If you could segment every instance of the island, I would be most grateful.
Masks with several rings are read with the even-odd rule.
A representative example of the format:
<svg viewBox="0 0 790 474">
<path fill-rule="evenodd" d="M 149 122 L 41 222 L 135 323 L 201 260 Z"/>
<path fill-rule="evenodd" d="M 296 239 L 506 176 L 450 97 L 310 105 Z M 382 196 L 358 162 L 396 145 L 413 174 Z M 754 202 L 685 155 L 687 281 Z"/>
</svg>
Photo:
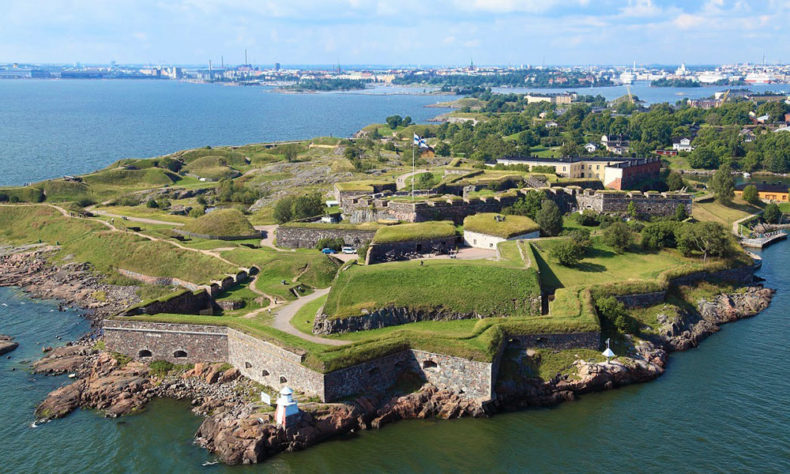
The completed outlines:
<svg viewBox="0 0 790 474">
<path fill-rule="evenodd" d="M 760 286 L 753 275 L 761 260 L 738 243 L 757 225 L 769 226 L 787 210 L 742 188 L 736 197 L 729 168 L 713 177 L 710 189 L 679 170 L 676 162 L 651 154 L 596 152 L 551 141 L 555 129 L 576 130 L 629 118 L 593 115 L 590 104 L 572 104 L 564 114 L 554 115 L 557 104 L 509 96 L 480 98 L 478 113 L 452 112 L 464 123 L 418 124 L 396 119 L 366 127 L 351 139 L 325 137 L 289 142 L 192 149 L 150 159 L 123 159 L 97 172 L 0 189 L 0 286 L 20 286 L 31 295 L 83 308 L 100 329 L 98 336 L 53 349 L 34 365 L 35 372 L 74 376 L 37 406 L 36 421 L 54 420 L 84 406 L 114 417 L 136 413 L 156 396 L 191 400 L 195 411 L 205 417 L 195 440 L 227 464 L 260 463 L 280 452 L 298 450 L 343 433 L 382 426 L 402 419 L 492 416 L 501 411 L 553 405 L 588 393 L 656 379 L 665 371 L 670 352 L 695 347 L 722 324 L 755 315 L 769 305 L 773 291 Z M 642 138 L 610 135 L 602 146 L 639 148 Z M 651 110 L 633 114 L 646 127 Z M 515 108 L 533 120 L 513 120 Z M 715 110 L 725 116 L 729 103 Z"/>
</svg>

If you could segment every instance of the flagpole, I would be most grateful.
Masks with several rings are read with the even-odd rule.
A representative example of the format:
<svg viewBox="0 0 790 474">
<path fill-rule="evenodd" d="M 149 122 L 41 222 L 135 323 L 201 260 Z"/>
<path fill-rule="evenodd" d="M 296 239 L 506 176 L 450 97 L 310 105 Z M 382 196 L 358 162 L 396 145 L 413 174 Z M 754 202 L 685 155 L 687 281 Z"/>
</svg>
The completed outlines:
<svg viewBox="0 0 790 474">
<path fill-rule="evenodd" d="M 412 184 L 411 199 L 413 202 L 414 198 L 414 194 L 415 174 L 415 157 L 414 140 L 412 140 L 413 163 L 413 167 L 412 174 L 411 179 L 412 177 Z"/>
</svg>

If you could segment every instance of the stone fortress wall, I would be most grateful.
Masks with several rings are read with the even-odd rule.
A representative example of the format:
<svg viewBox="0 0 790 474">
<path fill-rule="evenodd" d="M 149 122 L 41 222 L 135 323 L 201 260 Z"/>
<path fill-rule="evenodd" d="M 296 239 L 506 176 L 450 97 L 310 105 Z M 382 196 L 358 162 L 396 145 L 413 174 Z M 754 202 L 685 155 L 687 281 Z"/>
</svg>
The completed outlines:
<svg viewBox="0 0 790 474">
<path fill-rule="evenodd" d="M 326 403 L 371 390 L 384 390 L 396 383 L 404 372 L 413 372 L 440 388 L 455 391 L 469 399 L 492 400 L 495 375 L 492 363 L 473 361 L 457 357 L 409 349 L 324 374 L 301 365 L 305 354 L 283 348 L 233 329 L 220 326 L 160 323 L 115 319 L 103 321 L 104 340 L 108 349 L 142 361 L 165 360 L 175 363 L 226 362 L 239 369 L 242 374 L 255 381 L 271 387 L 289 386 L 310 396 L 316 396 Z"/>
<path fill-rule="evenodd" d="M 326 238 L 342 238 L 346 245 L 360 246 L 367 242 L 370 242 L 375 234 L 376 230 L 366 230 L 344 229 L 332 228 L 331 225 L 326 225 L 326 228 L 303 227 L 291 226 L 278 226 L 276 232 L 276 241 L 278 246 L 289 248 L 315 248 L 319 240 Z"/>
</svg>

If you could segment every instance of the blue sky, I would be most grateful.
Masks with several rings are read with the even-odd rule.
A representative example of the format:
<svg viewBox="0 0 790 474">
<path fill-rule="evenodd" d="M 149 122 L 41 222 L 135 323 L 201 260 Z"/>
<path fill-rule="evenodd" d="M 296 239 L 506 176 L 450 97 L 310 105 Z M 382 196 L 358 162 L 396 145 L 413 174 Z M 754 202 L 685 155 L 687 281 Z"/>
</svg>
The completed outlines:
<svg viewBox="0 0 790 474">
<path fill-rule="evenodd" d="M 476 64 L 625 64 L 629 63 L 702 64 L 761 61 L 764 53 L 768 62 L 790 62 L 790 0 L 386 0 L 0 0 L 0 62 L 49 62 L 118 63 L 197 64 L 224 57 L 227 64 L 242 64 L 245 47 L 252 63 L 315 64 L 467 64 L 472 58 Z"/>
</svg>

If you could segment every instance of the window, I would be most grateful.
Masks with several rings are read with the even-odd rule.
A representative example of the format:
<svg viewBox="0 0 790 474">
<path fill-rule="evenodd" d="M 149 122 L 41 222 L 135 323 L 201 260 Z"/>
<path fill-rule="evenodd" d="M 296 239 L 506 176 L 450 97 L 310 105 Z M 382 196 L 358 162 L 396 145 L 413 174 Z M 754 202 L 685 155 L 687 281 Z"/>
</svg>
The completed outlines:
<svg viewBox="0 0 790 474">
<path fill-rule="evenodd" d="M 282 383 L 287 383 L 287 379 L 283 376 L 281 376 L 279 380 L 281 384 Z"/>
<path fill-rule="evenodd" d="M 489 243 L 489 247 L 491 248 L 495 245 L 493 243 Z"/>
<path fill-rule="evenodd" d="M 249 362 L 245 362 L 245 368 L 249 369 L 252 368 L 252 364 Z"/>
<path fill-rule="evenodd" d="M 265 369 L 261 371 L 261 375 L 264 377 L 266 377 L 270 375 L 270 373 L 266 370 Z"/>
<path fill-rule="evenodd" d="M 145 357 L 150 357 L 152 356 L 152 352 L 148 350 L 144 349 L 138 352 L 138 357 L 142 358 Z"/>
<path fill-rule="evenodd" d="M 174 358 L 185 358 L 188 356 L 186 351 L 180 350 L 178 350 L 173 353 Z"/>
</svg>

